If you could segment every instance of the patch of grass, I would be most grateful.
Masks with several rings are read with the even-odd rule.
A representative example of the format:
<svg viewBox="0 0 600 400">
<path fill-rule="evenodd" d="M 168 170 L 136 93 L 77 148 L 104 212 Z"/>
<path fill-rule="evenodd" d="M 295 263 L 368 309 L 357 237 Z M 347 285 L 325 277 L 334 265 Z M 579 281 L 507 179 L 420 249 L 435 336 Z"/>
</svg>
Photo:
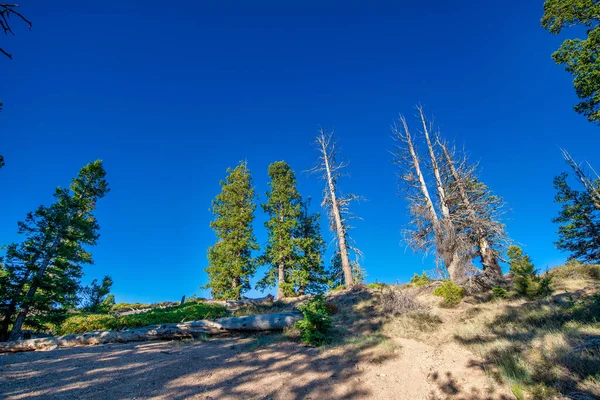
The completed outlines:
<svg viewBox="0 0 600 400">
<path fill-rule="evenodd" d="M 600 280 L 600 264 L 584 264 L 578 261 L 571 261 L 565 265 L 550 270 L 549 273 L 552 277 L 558 280 L 581 279 L 587 279 Z"/>
<path fill-rule="evenodd" d="M 462 300 L 464 296 L 464 289 L 449 280 L 447 280 L 440 286 L 436 288 L 432 293 L 437 296 L 441 296 L 443 299 L 440 306 L 449 308 L 454 307 L 459 304 Z"/>
<path fill-rule="evenodd" d="M 575 300 L 564 299 L 564 295 L 558 295 L 551 299 L 541 299 L 525 302 L 518 299 L 509 301 L 500 299 L 493 305 L 488 306 L 488 312 L 478 316 L 475 321 L 465 321 L 458 329 L 459 334 L 455 336 L 458 341 L 468 346 L 484 360 L 481 367 L 493 374 L 500 381 L 506 381 L 512 384 L 515 397 L 530 399 L 545 399 L 580 393 L 582 398 L 600 398 L 600 294 L 592 296 L 583 296 Z"/>
<path fill-rule="evenodd" d="M 144 313 L 119 317 L 118 316 L 102 314 L 81 314 L 72 316 L 66 319 L 59 327 L 57 333 L 62 335 L 76 333 L 81 333 L 98 330 L 118 330 L 124 327 L 131 328 L 137 328 L 152 325 L 167 323 L 177 323 L 196 320 L 217 318 L 227 316 L 226 308 L 218 305 L 198 303 L 189 303 L 182 306 L 178 306 L 163 308 L 157 308 Z"/>
</svg>

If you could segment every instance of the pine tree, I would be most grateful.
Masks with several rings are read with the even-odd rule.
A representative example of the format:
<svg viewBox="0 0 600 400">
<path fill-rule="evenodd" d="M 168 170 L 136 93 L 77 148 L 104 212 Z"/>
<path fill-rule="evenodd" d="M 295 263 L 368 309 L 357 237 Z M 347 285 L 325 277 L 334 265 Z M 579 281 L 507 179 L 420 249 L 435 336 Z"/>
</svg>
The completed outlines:
<svg viewBox="0 0 600 400">
<path fill-rule="evenodd" d="M 114 296 L 109 293 L 112 287 L 113 281 L 111 277 L 107 275 L 102 280 L 100 284 L 98 283 L 97 279 L 94 279 L 89 286 L 84 287 L 81 291 L 82 303 L 84 310 L 94 313 L 103 312 L 108 312 L 111 307 L 115 304 L 114 300 Z"/>
<path fill-rule="evenodd" d="M 57 188 L 54 195 L 55 201 L 50 207 L 40 206 L 34 213 L 29 213 L 24 221 L 19 223 L 19 233 L 26 237 L 22 243 L 9 245 L 4 260 L 5 279 L 3 285 L 5 289 L 0 295 L 0 300 L 3 318 L 0 328 L 0 337 L 6 339 L 9 326 L 12 322 L 11 340 L 20 337 L 22 327 L 30 313 L 34 316 L 26 321 L 31 325 L 42 321 L 42 317 L 49 317 L 72 305 L 76 304 L 80 278 L 82 274 L 82 264 L 92 263 L 92 256 L 84 247 L 96 244 L 99 237 L 99 226 L 93 214 L 98 199 L 106 195 L 109 191 L 102 162 L 98 160 L 85 166 L 73 181 L 69 188 Z"/>
<path fill-rule="evenodd" d="M 270 218 L 265 224 L 268 231 L 268 243 L 262 258 L 264 264 L 268 264 L 269 268 L 264 278 L 258 282 L 257 288 L 264 290 L 265 288 L 277 286 L 276 298 L 280 299 L 294 294 L 294 284 L 290 278 L 294 267 L 298 263 L 299 255 L 297 249 L 298 240 L 294 236 L 299 224 L 299 220 L 301 213 L 301 197 L 297 190 L 295 174 L 288 164 L 283 161 L 273 162 L 269 167 L 268 173 L 271 180 L 269 184 L 271 190 L 267 193 L 268 201 L 261 206 Z"/>
<path fill-rule="evenodd" d="M 600 209 L 596 208 L 594 200 L 588 191 L 578 191 L 571 188 L 567 181 L 568 174 L 564 173 L 554 178 L 554 186 L 557 191 L 555 201 L 563 205 L 558 215 L 552 222 L 559 223 L 559 240 L 555 243 L 558 249 L 570 253 L 569 258 L 592 263 L 600 262 Z M 600 187 L 596 182 L 596 187 Z"/>
<path fill-rule="evenodd" d="M 327 281 L 326 276 L 326 272 L 323 264 L 322 257 L 325 250 L 325 243 L 322 237 L 320 229 L 320 213 L 309 213 L 310 198 L 307 202 L 302 202 L 302 206 L 298 226 L 294 235 L 297 240 L 297 245 L 299 256 L 298 260 L 291 274 L 291 280 L 299 296 L 307 293 L 319 293 L 323 291 Z"/>
<path fill-rule="evenodd" d="M 250 289 L 250 280 L 256 269 L 256 262 L 251 253 L 259 248 L 254 235 L 252 224 L 256 207 L 255 202 L 255 195 L 250 172 L 244 161 L 234 169 L 227 169 L 228 175 L 225 180 L 220 182 L 221 192 L 213 201 L 211 210 L 216 217 L 210 225 L 217 237 L 217 243 L 208 249 L 209 266 L 205 269 L 209 276 L 209 281 L 205 288 L 211 288 L 213 299 L 240 299 L 243 293 Z"/>
</svg>

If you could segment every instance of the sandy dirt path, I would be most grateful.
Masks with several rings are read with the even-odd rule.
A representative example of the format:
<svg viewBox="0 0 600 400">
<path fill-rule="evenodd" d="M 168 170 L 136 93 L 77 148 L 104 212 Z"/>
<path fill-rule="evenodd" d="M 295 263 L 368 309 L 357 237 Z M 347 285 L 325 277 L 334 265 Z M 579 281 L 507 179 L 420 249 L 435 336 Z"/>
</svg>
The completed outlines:
<svg viewBox="0 0 600 400">
<path fill-rule="evenodd" d="M 397 339 L 392 349 L 383 350 L 378 346 L 343 346 L 321 350 L 283 341 L 269 344 L 259 338 L 225 338 L 201 342 L 182 343 L 160 342 L 110 345 L 61 349 L 55 351 L 23 353 L 0 356 L 0 399 L 206 399 L 397 399 L 501 399 L 512 398 L 505 388 L 492 383 L 479 367 L 473 355 L 460 346 L 451 343 L 436 347 L 408 339 Z"/>
</svg>

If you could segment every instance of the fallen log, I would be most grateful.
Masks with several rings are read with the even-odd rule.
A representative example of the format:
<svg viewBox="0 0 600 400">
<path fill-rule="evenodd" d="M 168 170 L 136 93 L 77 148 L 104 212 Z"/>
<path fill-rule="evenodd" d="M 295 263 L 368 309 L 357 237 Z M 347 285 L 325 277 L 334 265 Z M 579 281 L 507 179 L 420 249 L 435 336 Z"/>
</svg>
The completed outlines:
<svg viewBox="0 0 600 400">
<path fill-rule="evenodd" d="M 238 308 L 242 306 L 256 304 L 270 303 L 273 302 L 274 298 L 271 294 L 268 295 L 261 298 L 252 298 L 237 300 L 226 300 L 224 305 L 228 308 Z"/>
<path fill-rule="evenodd" d="M 70 347 L 102 344 L 157 340 L 177 340 L 194 338 L 203 335 L 216 335 L 231 332 L 276 331 L 292 326 L 303 317 L 301 313 L 293 312 L 222 318 L 214 320 L 204 320 L 180 323 L 169 323 L 119 331 L 98 331 L 54 337 L 14 341 L 0 343 L 0 353 L 9 353 L 42 350 L 51 350 L 61 347 Z"/>
</svg>

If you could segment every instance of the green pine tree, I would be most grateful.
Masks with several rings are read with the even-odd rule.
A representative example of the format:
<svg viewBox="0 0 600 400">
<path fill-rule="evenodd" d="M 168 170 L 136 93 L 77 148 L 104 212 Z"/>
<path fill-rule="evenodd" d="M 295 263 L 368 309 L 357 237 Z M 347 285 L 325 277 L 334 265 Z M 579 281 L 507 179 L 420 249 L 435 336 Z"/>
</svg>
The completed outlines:
<svg viewBox="0 0 600 400">
<path fill-rule="evenodd" d="M 583 28 L 585 32 L 585 38 L 566 39 L 552 57 L 556 63 L 564 65 L 566 71 L 574 77 L 573 83 L 577 96 L 583 101 L 575 106 L 575 111 L 587 117 L 589 121 L 600 125 L 600 0 L 546 0 L 544 4 L 544 14 L 541 22 L 543 27 L 553 34 L 560 34 L 563 29 L 575 26 Z"/>
<path fill-rule="evenodd" d="M 298 264 L 299 255 L 297 250 L 298 242 L 294 235 L 298 229 L 301 212 L 301 197 L 297 190 L 295 174 L 288 164 L 283 161 L 273 162 L 269 167 L 268 173 L 271 180 L 269 184 L 271 190 L 267 193 L 268 201 L 261 206 L 269 216 L 269 220 L 265 223 L 268 233 L 268 242 L 262 260 L 269 268 L 264 278 L 258 282 L 257 287 L 263 290 L 268 287 L 277 287 L 276 299 L 294 295 L 294 283 L 291 279 L 294 266 Z"/>
<path fill-rule="evenodd" d="M 50 207 L 40 206 L 34 213 L 29 213 L 24 221 L 19 223 L 19 233 L 26 237 L 22 243 L 8 246 L 3 262 L 4 266 L 3 291 L 0 295 L 0 308 L 4 317 L 0 324 L 0 338 L 7 339 L 9 325 L 13 325 L 10 337 L 14 339 L 20 337 L 22 327 L 26 320 L 28 324 L 34 326 L 52 319 L 63 318 L 65 309 L 76 304 L 80 278 L 82 274 L 82 264 L 92 263 L 91 253 L 86 250 L 86 246 L 95 245 L 99 236 L 99 226 L 93 214 L 98 200 L 106 195 L 109 190 L 102 162 L 98 160 L 85 166 L 73 181 L 69 188 L 57 188 L 54 195 L 55 201 Z"/>
<path fill-rule="evenodd" d="M 309 213 L 309 208 L 310 200 L 302 202 L 302 206 L 298 226 L 294 235 L 297 239 L 297 245 L 299 256 L 298 260 L 291 274 L 291 279 L 298 295 L 310 293 L 319 293 L 324 291 L 327 281 L 326 272 L 323 264 L 322 257 L 325 250 L 325 243 L 322 237 L 320 227 L 320 213 Z"/>
<path fill-rule="evenodd" d="M 218 299 L 240 299 L 243 293 L 250 289 L 250 279 L 256 271 L 256 262 L 251 253 L 259 248 L 253 232 L 252 223 L 254 219 L 255 203 L 255 195 L 250 172 L 244 161 L 234 169 L 227 169 L 228 175 L 225 180 L 220 182 L 222 192 L 213 200 L 211 211 L 215 214 L 215 218 L 210 224 L 217 237 L 217 243 L 208 249 L 209 266 L 205 269 L 209 276 L 209 282 L 205 287 L 211 289 L 213 298 Z"/>
<path fill-rule="evenodd" d="M 507 254 L 509 258 L 510 272 L 513 276 L 515 289 L 520 294 L 530 297 L 545 296 L 552 293 L 550 276 L 538 276 L 538 272 L 535 268 L 529 256 L 523 253 L 521 248 L 513 245 L 508 248 Z"/>
<path fill-rule="evenodd" d="M 111 277 L 107 275 L 102 280 L 100 284 L 98 282 L 96 278 L 89 284 L 91 285 L 85 287 L 81 290 L 82 304 L 83 309 L 93 313 L 108 312 L 115 303 L 114 296 L 109 293 L 112 287 L 113 281 Z"/>
<path fill-rule="evenodd" d="M 571 188 L 567 181 L 568 174 L 564 173 L 554 178 L 554 186 L 557 191 L 555 201 L 562 205 L 559 215 L 552 221 L 559 224 L 559 240 L 555 243 L 558 249 L 570 253 L 569 259 L 576 259 L 585 262 L 595 263 L 600 262 L 600 210 L 595 207 L 594 202 L 588 191 L 578 191 Z M 597 182 L 596 187 L 600 186 Z"/>
</svg>

